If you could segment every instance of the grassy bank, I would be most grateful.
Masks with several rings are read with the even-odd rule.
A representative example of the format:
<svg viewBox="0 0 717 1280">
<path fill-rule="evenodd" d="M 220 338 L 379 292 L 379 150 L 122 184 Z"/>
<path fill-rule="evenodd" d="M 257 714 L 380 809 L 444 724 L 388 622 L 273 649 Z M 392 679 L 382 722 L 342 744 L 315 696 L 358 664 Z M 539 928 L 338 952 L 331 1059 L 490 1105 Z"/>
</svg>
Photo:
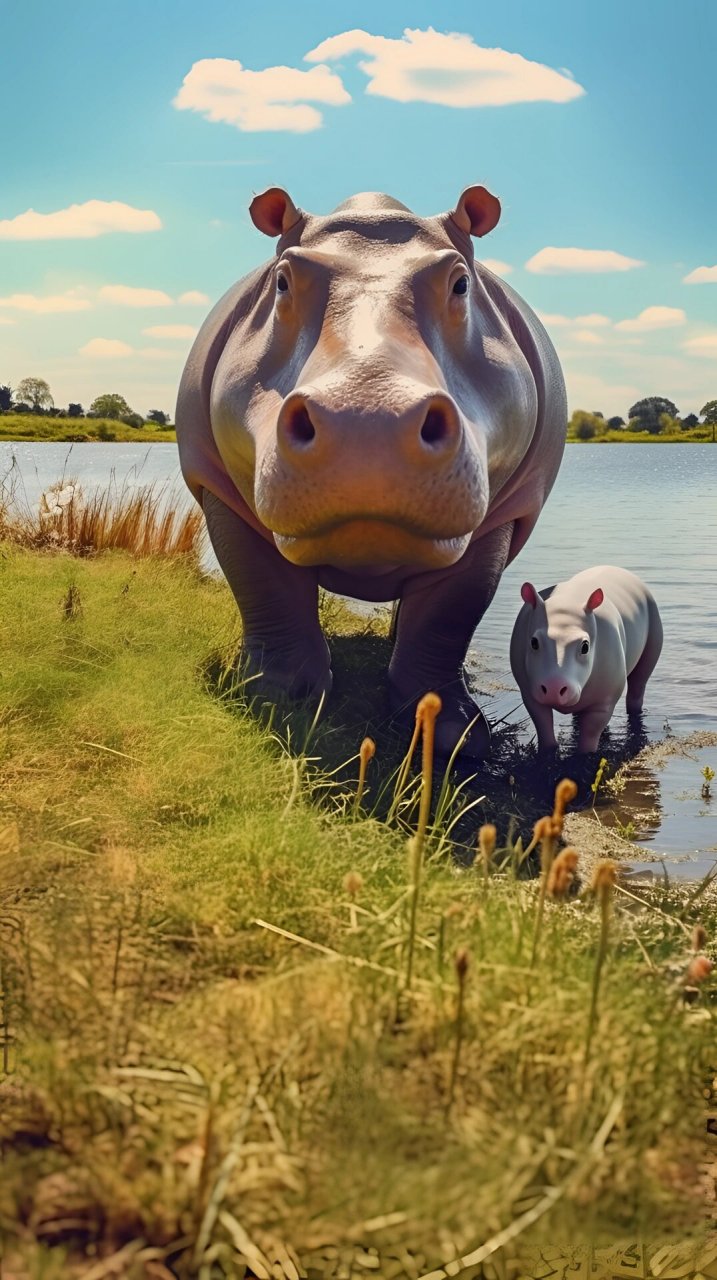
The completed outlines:
<svg viewBox="0 0 717 1280">
<path fill-rule="evenodd" d="M 145 424 L 143 428 L 136 429 L 111 419 L 71 418 L 55 418 L 42 415 L 9 413 L 0 415 L 0 440 L 14 441 L 71 442 L 122 442 L 143 443 L 176 442 L 176 433 L 174 428 L 157 429 L 153 424 Z"/>
<path fill-rule="evenodd" d="M 569 434 L 567 438 L 567 443 L 586 444 L 627 443 L 654 444 L 714 443 L 714 432 L 711 426 L 700 426 L 694 429 L 675 433 L 669 433 L 654 435 L 647 432 L 634 432 L 626 430 L 609 430 L 588 440 L 581 440 Z"/>
<path fill-rule="evenodd" d="M 714 979 L 687 980 L 693 945 L 714 952 L 717 906 L 713 888 L 612 888 L 610 871 L 598 895 L 543 900 L 539 882 L 512 874 L 533 827 L 521 807 L 508 844 L 504 794 L 497 809 L 490 772 L 464 790 L 479 802 L 461 821 L 473 844 L 482 821 L 497 818 L 499 850 L 460 870 L 444 837 L 460 794 L 437 830 L 428 830 L 420 893 L 406 838 L 418 822 L 410 786 L 390 824 L 370 815 L 391 807 L 400 745 L 387 728 L 378 672 L 386 663 L 385 623 L 354 619 L 335 601 L 324 607 L 336 663 L 337 695 L 321 731 L 300 751 L 307 726 L 294 725 L 293 752 L 247 714 L 232 666 L 239 638 L 235 606 L 225 585 L 198 577 L 191 556 L 137 559 L 119 551 L 81 557 L 20 547 L 12 539 L 2 549 L 3 610 L 0 625 L 0 984 L 2 988 L 0 1231 L 8 1273 L 28 1280 L 336 1276 L 534 1276 L 539 1246 L 651 1242 L 704 1250 L 706 1192 L 704 1087 L 714 1056 Z M 368 730 L 378 743 L 362 807 L 354 813 L 358 745 Z M 413 978 L 405 989 L 412 915 L 415 919 Z"/>
</svg>

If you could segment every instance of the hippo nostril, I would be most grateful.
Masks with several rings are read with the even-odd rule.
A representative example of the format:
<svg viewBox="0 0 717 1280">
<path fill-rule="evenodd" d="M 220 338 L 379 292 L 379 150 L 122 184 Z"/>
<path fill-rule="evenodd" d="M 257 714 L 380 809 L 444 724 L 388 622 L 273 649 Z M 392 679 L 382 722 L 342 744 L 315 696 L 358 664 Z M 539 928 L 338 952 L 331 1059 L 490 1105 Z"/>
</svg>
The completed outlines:
<svg viewBox="0 0 717 1280">
<path fill-rule="evenodd" d="M 314 440 L 316 432 L 307 408 L 303 405 L 297 405 L 292 412 L 287 425 L 288 435 L 293 442 L 300 445 L 308 445 Z"/>
<path fill-rule="evenodd" d="M 543 694 L 547 695 L 547 687 L 543 684 L 541 684 L 541 690 Z"/>
<path fill-rule="evenodd" d="M 442 410 L 434 407 L 428 411 L 420 431 L 421 440 L 427 445 L 432 446 L 442 443 L 449 436 L 449 425 Z"/>
<path fill-rule="evenodd" d="M 560 690 L 560 697 L 564 696 L 567 692 L 567 686 L 563 686 Z"/>
</svg>

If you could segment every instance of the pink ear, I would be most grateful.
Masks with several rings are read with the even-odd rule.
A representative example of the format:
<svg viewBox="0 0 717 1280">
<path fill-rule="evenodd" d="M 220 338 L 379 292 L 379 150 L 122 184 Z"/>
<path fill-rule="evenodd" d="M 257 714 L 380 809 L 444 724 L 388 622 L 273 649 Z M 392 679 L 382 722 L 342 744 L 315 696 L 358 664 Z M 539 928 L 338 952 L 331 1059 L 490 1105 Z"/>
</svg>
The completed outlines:
<svg viewBox="0 0 717 1280">
<path fill-rule="evenodd" d="M 271 237 L 277 237 L 287 232 L 301 217 L 301 213 L 294 204 L 289 195 L 281 188 L 273 187 L 254 197 L 249 208 L 249 213 L 256 227 L 265 234 Z"/>
<path fill-rule="evenodd" d="M 499 200 L 483 186 L 476 185 L 468 188 L 463 192 L 456 207 L 451 216 L 456 224 L 464 231 L 476 237 L 482 237 L 493 229 L 500 219 L 501 207 Z"/>
<path fill-rule="evenodd" d="M 530 605 L 535 609 L 538 603 L 538 598 L 537 593 L 533 585 L 528 582 L 524 582 L 521 587 L 521 596 L 524 602 Z"/>
<path fill-rule="evenodd" d="M 585 607 L 585 612 L 592 612 L 602 604 L 604 599 L 604 594 L 602 588 L 596 588 L 589 597 Z"/>
</svg>

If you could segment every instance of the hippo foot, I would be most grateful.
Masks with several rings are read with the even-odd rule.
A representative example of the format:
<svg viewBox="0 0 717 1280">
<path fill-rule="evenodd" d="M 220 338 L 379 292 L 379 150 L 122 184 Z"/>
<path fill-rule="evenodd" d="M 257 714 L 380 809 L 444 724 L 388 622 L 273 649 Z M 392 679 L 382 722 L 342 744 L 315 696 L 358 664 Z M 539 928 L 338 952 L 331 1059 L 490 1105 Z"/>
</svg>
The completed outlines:
<svg viewBox="0 0 717 1280">
<path fill-rule="evenodd" d="M 400 727 L 412 730 L 415 722 L 416 705 L 425 692 L 431 689 L 439 694 L 442 704 L 442 710 L 436 721 L 435 732 L 435 750 L 438 755 L 450 756 L 463 736 L 467 735 L 460 748 L 460 757 L 478 760 L 489 758 L 491 747 L 491 737 L 488 724 L 480 709 L 470 694 L 461 676 L 446 683 L 424 684 L 417 689 L 415 681 L 401 680 L 389 676 L 389 698 L 394 720 Z"/>
<path fill-rule="evenodd" d="M 322 636 L 315 649 L 269 650 L 264 646 L 255 644 L 245 638 L 241 657 L 243 674 L 246 681 L 246 693 L 250 702 L 266 702 L 277 703 L 285 701 L 315 705 L 330 695 L 333 679 L 330 664 L 330 652 Z"/>
</svg>

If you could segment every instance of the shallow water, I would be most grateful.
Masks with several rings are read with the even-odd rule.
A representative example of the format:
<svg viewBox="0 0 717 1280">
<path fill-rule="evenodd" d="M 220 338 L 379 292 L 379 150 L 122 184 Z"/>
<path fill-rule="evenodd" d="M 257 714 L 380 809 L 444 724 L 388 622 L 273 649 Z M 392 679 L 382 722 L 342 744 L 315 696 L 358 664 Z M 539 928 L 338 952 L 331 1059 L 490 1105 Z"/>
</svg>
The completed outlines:
<svg viewBox="0 0 717 1280">
<path fill-rule="evenodd" d="M 648 740 L 662 739 L 666 727 L 678 736 L 699 729 L 717 729 L 717 633 L 714 602 L 717 598 L 717 448 L 709 445 L 627 445 L 569 446 L 557 481 L 535 531 L 520 557 L 505 573 L 491 608 L 476 634 L 469 659 L 479 687 L 489 692 L 488 715 L 493 722 L 504 718 L 520 726 L 520 735 L 527 740 L 533 735 L 509 669 L 508 642 L 520 601 L 520 584 L 528 578 L 540 589 L 598 562 L 624 565 L 644 578 L 653 590 L 661 611 L 665 632 L 664 651 L 647 691 L 644 722 Z M 176 445 L 0 443 L 0 476 L 10 471 L 14 458 L 29 504 L 36 503 L 41 493 L 62 475 L 75 478 L 87 489 L 114 479 L 116 484 L 174 486 L 183 503 L 191 500 L 181 481 Z M 648 781 L 659 802 L 648 821 L 645 806 L 623 797 L 621 822 L 633 822 L 639 835 L 672 859 L 686 854 L 687 863 L 675 862 L 693 875 L 711 865 L 717 843 L 717 801 L 699 805 L 700 763 L 676 757 Z M 611 737 L 619 742 L 627 727 L 622 711 L 612 720 Z M 570 717 L 558 717 L 565 740 L 571 727 Z"/>
</svg>

